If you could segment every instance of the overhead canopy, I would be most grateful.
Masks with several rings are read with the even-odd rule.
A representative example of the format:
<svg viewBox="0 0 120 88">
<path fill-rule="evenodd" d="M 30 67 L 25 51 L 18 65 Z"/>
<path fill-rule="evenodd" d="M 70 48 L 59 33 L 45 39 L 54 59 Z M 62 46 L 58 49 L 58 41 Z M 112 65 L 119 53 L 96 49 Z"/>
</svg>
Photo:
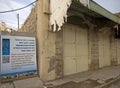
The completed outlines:
<svg viewBox="0 0 120 88">
<path fill-rule="evenodd" d="M 61 28 L 65 22 L 66 20 L 67 22 L 67 14 L 68 8 L 70 12 L 74 13 L 80 15 L 78 14 L 84 13 L 97 18 L 104 17 L 111 20 L 112 21 L 118 24 L 120 24 L 120 18 L 113 14 L 108 11 L 93 1 L 91 0 L 63 0 L 65 1 L 61 0 L 51 0 L 50 7 L 50 13 L 51 11 L 50 19 L 50 23 L 51 27 L 50 30 L 54 31 L 58 31 L 62 29 Z"/>
</svg>

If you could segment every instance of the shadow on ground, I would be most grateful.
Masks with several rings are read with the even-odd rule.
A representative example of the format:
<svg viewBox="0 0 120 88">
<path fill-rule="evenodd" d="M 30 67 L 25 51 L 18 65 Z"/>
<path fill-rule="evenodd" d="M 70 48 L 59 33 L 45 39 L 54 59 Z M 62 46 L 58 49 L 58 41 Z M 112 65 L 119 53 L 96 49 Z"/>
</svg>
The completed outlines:
<svg viewBox="0 0 120 88">
<path fill-rule="evenodd" d="M 96 86 L 101 85 L 95 81 L 91 80 L 85 80 L 87 81 L 80 82 L 78 83 L 70 81 L 72 82 L 68 82 L 64 84 L 54 87 L 52 88 L 94 88 Z"/>
</svg>

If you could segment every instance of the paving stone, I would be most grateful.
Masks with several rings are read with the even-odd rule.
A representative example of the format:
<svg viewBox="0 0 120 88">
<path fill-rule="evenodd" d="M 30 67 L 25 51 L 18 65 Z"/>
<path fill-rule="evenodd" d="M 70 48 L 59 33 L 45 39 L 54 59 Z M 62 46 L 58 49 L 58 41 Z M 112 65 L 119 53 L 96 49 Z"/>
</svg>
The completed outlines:
<svg viewBox="0 0 120 88">
<path fill-rule="evenodd" d="M 98 83 L 103 84 L 107 81 L 111 79 L 113 79 L 119 76 L 120 74 L 120 66 L 110 66 L 112 67 L 107 67 L 94 71 L 89 71 L 81 73 L 79 73 L 72 75 L 64 77 L 60 79 L 48 82 L 49 85 L 49 83 L 55 85 L 56 86 L 57 85 L 61 85 L 68 82 L 72 81 L 78 83 L 84 81 L 88 79 L 93 80 L 97 82 L 98 80 Z"/>
<path fill-rule="evenodd" d="M 40 77 L 34 77 L 36 78 L 31 78 L 27 79 L 14 81 L 15 88 L 45 88 L 43 86 L 43 82 L 38 78 Z"/>
<path fill-rule="evenodd" d="M 14 88 L 14 86 L 13 82 L 7 82 L 9 83 L 4 83 L 0 84 L 0 88 Z"/>
<path fill-rule="evenodd" d="M 112 85 L 108 88 L 120 88 L 116 85 Z"/>
</svg>

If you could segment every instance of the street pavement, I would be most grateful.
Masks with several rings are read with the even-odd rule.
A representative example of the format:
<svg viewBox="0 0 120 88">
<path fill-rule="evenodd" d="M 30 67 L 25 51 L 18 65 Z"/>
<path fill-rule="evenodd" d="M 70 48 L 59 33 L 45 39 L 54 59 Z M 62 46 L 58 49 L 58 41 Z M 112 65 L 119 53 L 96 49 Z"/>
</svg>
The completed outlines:
<svg viewBox="0 0 120 88">
<path fill-rule="evenodd" d="M 66 76 L 60 79 L 52 81 L 46 82 L 44 82 L 45 86 L 48 88 L 120 88 L 120 81 L 116 81 L 115 79 L 116 79 L 119 80 L 117 79 L 120 75 L 120 66 L 112 66 L 110 67 L 105 67 L 101 69 L 94 71 L 90 71 L 79 73 L 72 75 Z M 110 85 L 109 83 L 110 81 Z M 115 80 L 115 83 L 114 81 Z M 106 85 L 107 84 L 109 85 Z M 102 85 L 104 86 L 101 86 Z"/>
</svg>

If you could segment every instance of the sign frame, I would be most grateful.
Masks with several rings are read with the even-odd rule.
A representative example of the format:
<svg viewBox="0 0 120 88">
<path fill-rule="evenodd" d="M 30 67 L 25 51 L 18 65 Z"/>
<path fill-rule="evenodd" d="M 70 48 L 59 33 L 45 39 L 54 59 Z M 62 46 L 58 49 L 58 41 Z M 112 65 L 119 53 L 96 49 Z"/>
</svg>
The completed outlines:
<svg viewBox="0 0 120 88">
<path fill-rule="evenodd" d="M 1 80 L 2 82 L 6 82 L 16 80 L 24 79 L 38 76 L 37 71 L 37 67 L 36 50 L 36 41 L 35 37 L 19 36 L 4 35 L 0 35 L 0 53 L 1 51 L 0 60 L 0 72 Z"/>
</svg>

